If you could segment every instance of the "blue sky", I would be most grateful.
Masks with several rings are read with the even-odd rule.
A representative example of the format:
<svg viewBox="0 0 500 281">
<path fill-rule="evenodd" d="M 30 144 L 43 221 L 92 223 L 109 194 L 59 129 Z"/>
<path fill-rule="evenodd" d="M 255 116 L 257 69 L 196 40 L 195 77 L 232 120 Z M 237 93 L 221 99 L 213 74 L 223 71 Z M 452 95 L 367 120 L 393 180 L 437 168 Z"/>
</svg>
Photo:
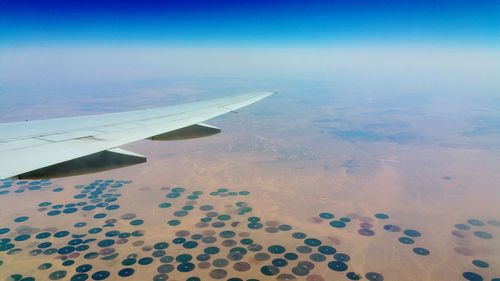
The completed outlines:
<svg viewBox="0 0 500 281">
<path fill-rule="evenodd" d="M 496 47 L 500 46 L 500 1 L 399 1 L 361 0 L 299 1 L 294 0 L 280 1 L 240 1 L 236 0 L 178 1 L 39 1 L 17 0 L 0 2 L 0 45 L 4 46 L 65 44 L 72 45 L 105 45 L 109 44 L 130 45 L 221 46 L 275 46 L 374 45 L 429 45 Z"/>
</svg>

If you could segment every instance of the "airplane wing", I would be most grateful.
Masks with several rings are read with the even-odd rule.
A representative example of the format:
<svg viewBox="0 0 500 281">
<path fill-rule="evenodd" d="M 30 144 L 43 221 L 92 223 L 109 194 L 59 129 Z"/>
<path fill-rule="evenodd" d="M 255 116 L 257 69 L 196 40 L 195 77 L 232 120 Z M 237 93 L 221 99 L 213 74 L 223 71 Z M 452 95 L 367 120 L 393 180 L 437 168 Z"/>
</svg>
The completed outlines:
<svg viewBox="0 0 500 281">
<path fill-rule="evenodd" d="M 220 129 L 199 122 L 201 122 L 254 103 L 272 94 L 272 92 L 261 92 L 166 107 L 126 112 L 33 121 L 6 123 L 0 124 L 0 179 L 13 177 L 22 178 L 37 178 L 67 176 L 99 171 L 145 162 L 146 157 L 117 147 L 146 138 L 154 140 L 176 140 L 204 136 L 219 133 Z"/>
</svg>

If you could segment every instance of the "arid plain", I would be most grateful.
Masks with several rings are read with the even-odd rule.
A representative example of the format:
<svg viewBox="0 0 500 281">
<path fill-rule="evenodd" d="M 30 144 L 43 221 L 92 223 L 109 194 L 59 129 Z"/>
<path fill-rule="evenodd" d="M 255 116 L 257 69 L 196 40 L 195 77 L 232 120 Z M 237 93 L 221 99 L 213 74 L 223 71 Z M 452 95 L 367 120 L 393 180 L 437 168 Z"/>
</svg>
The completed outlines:
<svg viewBox="0 0 500 281">
<path fill-rule="evenodd" d="M 0 182 L 0 233 L 0 275 L 3 280 L 79 280 L 342 280 L 500 280 L 500 211 L 498 183 L 500 179 L 500 117 L 490 102 L 470 103 L 466 100 L 443 101 L 442 97 L 430 95 L 413 98 L 397 94 L 371 95 L 356 92 L 347 94 L 341 89 L 303 85 L 300 89 L 290 87 L 259 103 L 208 122 L 223 129 L 222 134 L 202 139 L 171 142 L 140 141 L 124 148 L 149 156 L 148 162 L 137 166 L 83 176 L 32 182 Z M 178 103 L 217 95 L 216 91 L 207 94 L 199 90 L 159 89 L 142 95 L 126 106 L 112 107 L 109 111 L 152 106 L 142 98 Z M 44 110 L 31 107 L 4 115 L 5 120 L 32 114 L 34 118 L 70 114 L 63 104 L 61 111 L 41 114 Z M 99 108 L 76 110 L 77 114 L 98 112 Z"/>
</svg>

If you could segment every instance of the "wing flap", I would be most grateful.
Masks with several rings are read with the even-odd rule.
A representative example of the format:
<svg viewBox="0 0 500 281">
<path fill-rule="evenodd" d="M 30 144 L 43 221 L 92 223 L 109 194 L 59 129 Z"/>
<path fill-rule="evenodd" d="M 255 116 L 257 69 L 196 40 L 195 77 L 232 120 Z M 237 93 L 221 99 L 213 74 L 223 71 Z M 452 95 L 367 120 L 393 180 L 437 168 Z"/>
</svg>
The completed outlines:
<svg viewBox="0 0 500 281">
<path fill-rule="evenodd" d="M 44 140 L 52 142 L 57 142 L 74 139 L 79 138 L 92 137 L 100 133 L 100 132 L 92 130 L 81 130 L 83 131 L 77 130 L 79 131 L 65 132 L 64 132 L 56 134 L 52 134 L 38 137 L 38 139 Z"/>
<path fill-rule="evenodd" d="M 14 150 L 21 149 L 25 147 L 31 147 L 41 145 L 48 144 L 51 142 L 49 141 L 37 138 L 25 138 L 27 139 L 16 140 L 5 142 L 1 142 L 0 145 L 0 154 L 4 151 Z"/>
<path fill-rule="evenodd" d="M 183 140 L 197 138 L 205 137 L 220 133 L 221 129 L 216 127 L 201 123 L 196 124 L 185 127 L 165 133 L 153 136 L 149 138 L 150 140 L 161 141 L 166 141 Z"/>
<path fill-rule="evenodd" d="M 34 179 L 71 176 L 114 169 L 138 164 L 146 162 L 146 157 L 142 155 L 119 148 L 102 151 L 74 159 L 69 160 L 31 171 L 18 175 L 17 178 L 22 179 Z"/>
</svg>

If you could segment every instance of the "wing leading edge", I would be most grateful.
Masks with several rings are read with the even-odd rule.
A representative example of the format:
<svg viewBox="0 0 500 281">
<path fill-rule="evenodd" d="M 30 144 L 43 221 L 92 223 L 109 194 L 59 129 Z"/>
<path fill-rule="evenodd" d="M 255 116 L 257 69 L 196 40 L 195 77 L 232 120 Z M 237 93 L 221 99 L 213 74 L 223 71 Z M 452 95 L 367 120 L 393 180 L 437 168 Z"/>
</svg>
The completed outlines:
<svg viewBox="0 0 500 281">
<path fill-rule="evenodd" d="M 108 166 L 114 168 L 123 166 L 128 162 L 123 160 L 131 159 L 132 164 L 140 163 L 145 161 L 138 161 L 138 156 L 129 156 L 130 153 L 119 153 L 113 150 L 125 144 L 148 138 L 163 140 L 170 132 L 175 133 L 174 139 L 179 139 L 179 133 L 183 132 L 183 128 L 192 135 L 194 128 L 198 130 L 200 135 L 217 133 L 220 129 L 200 123 L 223 114 L 233 111 L 256 102 L 272 94 L 272 92 L 262 92 L 198 102 L 153 109 L 97 115 L 0 124 L 0 179 L 12 177 L 25 177 L 62 176 L 75 174 L 67 170 L 79 160 L 86 161 L 89 157 L 93 159 L 99 155 L 119 155 L 121 165 Z M 53 171 L 57 170 L 57 165 L 64 165 L 66 173 L 58 175 L 58 173 L 44 174 L 42 169 Z M 74 167 L 83 167 L 80 162 Z M 94 172 L 95 168 L 88 171 Z"/>
</svg>

